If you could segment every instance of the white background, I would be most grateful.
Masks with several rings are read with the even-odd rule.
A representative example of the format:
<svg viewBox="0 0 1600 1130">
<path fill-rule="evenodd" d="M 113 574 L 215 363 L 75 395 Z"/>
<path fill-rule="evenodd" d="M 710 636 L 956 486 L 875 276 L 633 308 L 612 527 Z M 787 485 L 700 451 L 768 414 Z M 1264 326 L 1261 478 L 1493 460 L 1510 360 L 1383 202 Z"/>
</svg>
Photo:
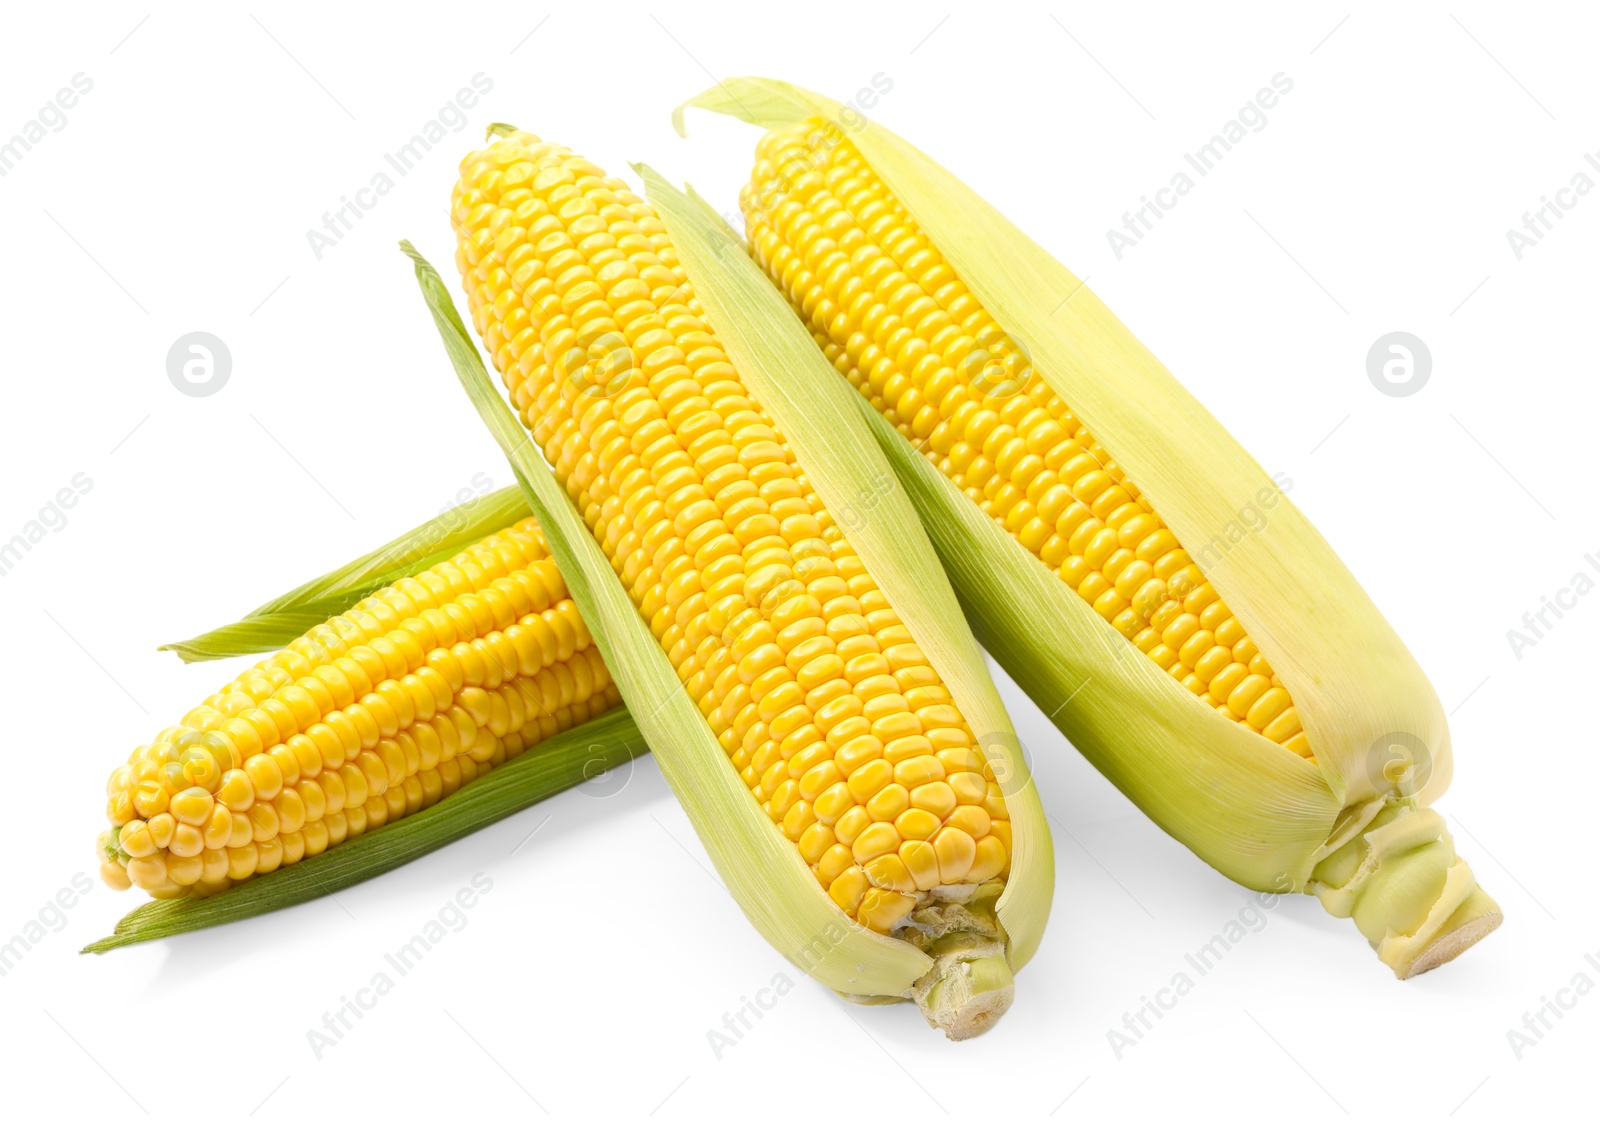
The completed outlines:
<svg viewBox="0 0 1600 1130">
<path fill-rule="evenodd" d="M 285 913 L 98 958 L 75 955 L 140 898 L 95 887 L 0 982 L 0 1102 L 9 1124 L 155 1117 L 174 1125 L 303 1125 L 366 1116 L 394 1121 L 902 1124 L 951 1116 L 976 1124 L 1399 1120 L 1497 1125 L 1581 1103 L 1600 1023 L 1600 993 L 1586 997 L 1518 1060 L 1506 1036 L 1600 951 L 1592 884 L 1597 596 L 1590 595 L 1518 659 L 1506 633 L 1600 554 L 1593 494 L 1595 274 L 1600 194 L 1588 196 L 1519 262 L 1505 236 L 1600 148 L 1593 24 L 1578 7 L 1260 5 L 1206 13 L 1149 3 L 1026 10 L 818 4 L 688 9 L 478 4 L 373 7 L 29 6 L 9 15 L 0 80 L 0 138 L 20 129 L 78 71 L 94 88 L 0 182 L 6 404 L 0 436 L 0 542 L 17 533 L 79 471 L 94 487 L 0 584 L 8 798 L 0 825 L 0 942 L 26 927 L 92 860 L 107 772 L 241 665 L 184 668 L 153 646 L 226 620 L 437 512 L 479 472 L 511 481 L 451 376 L 396 240 L 407 236 L 451 276 L 447 201 L 457 162 L 500 119 L 567 143 L 618 174 L 643 158 L 734 212 L 756 130 L 698 113 L 684 142 L 668 126 L 669 109 L 724 74 L 770 73 L 846 99 L 880 72 L 894 83 L 873 114 L 966 178 L 1091 284 L 1266 466 L 1337 547 L 1428 671 L 1452 719 L 1457 777 L 1441 808 L 1507 925 L 1453 966 L 1398 984 L 1353 929 L 1305 898 L 1287 900 L 1120 1060 L 1106 1039 L 1250 898 L 1169 840 L 1097 776 L 1003 678 L 1055 827 L 1059 882 L 1052 927 L 1004 1022 L 980 1041 L 947 1045 L 909 1008 L 853 1009 L 803 982 L 719 1060 L 705 1034 L 787 966 L 745 925 L 648 758 L 617 796 L 564 795 L 377 881 Z M 1119 262 L 1105 236 L 1279 71 L 1295 83 L 1267 120 Z M 305 1037 L 478 872 L 494 884 L 454 933 L 319 1062 Z M 305 237 L 479 71 L 494 81 L 491 94 L 320 262 Z M 218 334 L 233 353 L 230 383 L 208 399 L 180 394 L 164 370 L 168 346 L 192 329 Z M 1398 328 L 1429 344 L 1434 371 L 1419 395 L 1385 396 L 1367 380 L 1368 346 Z"/>
</svg>

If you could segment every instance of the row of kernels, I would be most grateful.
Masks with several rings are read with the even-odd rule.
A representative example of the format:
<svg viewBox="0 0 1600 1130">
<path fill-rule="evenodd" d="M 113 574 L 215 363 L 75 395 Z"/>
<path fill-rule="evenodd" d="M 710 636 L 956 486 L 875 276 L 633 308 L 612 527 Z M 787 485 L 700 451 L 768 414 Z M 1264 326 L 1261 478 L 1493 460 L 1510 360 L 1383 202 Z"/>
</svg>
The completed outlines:
<svg viewBox="0 0 1600 1130">
<path fill-rule="evenodd" d="M 581 406 L 571 389 L 572 363 L 562 360 L 575 344 L 578 307 L 583 286 L 595 285 L 620 259 L 604 264 L 575 252 L 575 241 L 552 230 L 523 256 L 515 244 L 518 217 L 504 211 L 456 210 L 463 233 L 469 292 L 488 342 L 508 339 L 495 327 L 507 310 L 490 287 L 500 281 L 489 243 L 470 230 L 473 214 L 497 232 L 496 253 L 517 260 L 524 305 L 539 343 L 517 350 L 515 337 L 497 363 L 526 377 L 513 395 L 532 423 L 536 437 L 735 763 L 770 813 L 794 837 L 815 823 L 799 782 L 828 774 L 825 739 L 867 707 L 854 692 L 857 681 L 876 698 L 913 691 L 932 721 L 947 721 L 935 708 L 948 704 L 929 688 L 931 673 L 906 657 L 904 683 L 871 662 L 857 663 L 852 702 L 830 714 L 828 706 L 845 697 L 843 685 L 809 699 L 810 692 L 842 675 L 842 668 L 867 651 L 881 651 L 870 628 L 894 622 L 892 612 L 871 585 L 828 584 L 826 555 L 809 546 L 834 530 L 793 466 L 792 456 L 737 384 L 703 324 L 675 311 L 656 325 L 643 314 L 620 326 L 640 381 L 616 396 Z M 808 662 L 829 653 L 841 672 L 824 663 L 809 676 L 834 675 L 806 687 L 796 677 L 805 664 L 789 663 L 797 647 L 812 640 L 824 644 L 804 652 Z M 564 171 L 551 165 L 514 176 L 538 184 L 564 185 Z M 615 292 L 632 302 L 626 269 L 615 268 Z M 531 365 L 529 350 L 544 354 Z"/>
<path fill-rule="evenodd" d="M 527 613 L 504 631 L 431 651 L 427 665 L 403 671 L 412 658 L 420 658 L 421 643 L 451 640 L 450 633 L 397 630 L 384 639 L 400 638 L 405 645 L 392 651 L 403 659 L 386 658 L 380 649 L 365 649 L 370 657 L 365 667 L 355 660 L 364 648 L 275 692 L 263 702 L 267 709 L 248 710 L 207 733 L 181 727 L 162 732 L 173 739 L 135 750 L 128 768 L 114 772 L 107 788 L 112 800 L 108 810 L 113 824 L 163 811 L 170 797 L 188 788 L 217 789 L 237 765 L 258 774 L 264 772 L 268 753 L 282 762 L 281 746 L 317 733 L 327 745 L 322 727 L 354 732 L 368 746 L 443 708 L 462 684 L 496 686 L 511 673 L 534 674 L 590 645 L 588 634 L 570 600 L 562 599 L 555 607 Z M 549 581 L 541 581 L 536 589 L 547 596 L 558 590 Z M 374 676 L 402 674 L 372 685 Z"/>
<path fill-rule="evenodd" d="M 217 804 L 203 827 L 179 820 L 169 813 L 123 828 L 122 848 L 130 857 L 125 865 L 111 860 L 101 866 L 108 883 L 120 889 L 131 883 L 159 896 L 214 892 L 235 881 L 313 856 L 353 836 L 429 807 L 484 772 L 562 729 L 579 724 L 620 703 L 620 696 L 610 684 L 585 698 L 574 700 L 536 718 L 523 718 L 521 728 L 497 736 L 485 727 L 470 749 L 461 752 L 408 741 L 386 742 L 380 763 L 363 763 L 359 773 L 350 765 L 284 788 L 272 802 L 254 802 L 245 813 Z"/>
<path fill-rule="evenodd" d="M 1195 668 L 1212 677 L 1226 667 L 1209 628 L 1229 618 L 1226 608 L 1144 500 L 1086 430 L 1027 368 L 1024 356 L 1009 343 L 848 145 L 825 141 L 824 176 L 790 180 L 781 169 L 805 166 L 819 140 L 810 126 L 772 133 L 741 202 L 757 257 L 832 347 L 834 364 L 906 433 L 925 439 L 938 466 L 1125 635 L 1193 691 L 1249 726 L 1304 754 L 1306 745 L 1287 693 L 1248 640 L 1229 661 L 1247 669 L 1212 692 Z M 1168 604 L 1193 611 L 1164 634 L 1149 629 Z M 1229 705 L 1235 684 L 1243 690 Z"/>
</svg>

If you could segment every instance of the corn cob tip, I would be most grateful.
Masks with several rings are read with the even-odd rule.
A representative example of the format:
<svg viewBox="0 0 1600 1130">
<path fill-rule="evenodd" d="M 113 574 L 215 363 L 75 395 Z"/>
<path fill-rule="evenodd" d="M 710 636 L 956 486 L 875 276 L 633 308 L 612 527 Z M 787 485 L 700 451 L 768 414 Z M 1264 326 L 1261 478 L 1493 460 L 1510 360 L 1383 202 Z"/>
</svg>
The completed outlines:
<svg viewBox="0 0 1600 1130">
<path fill-rule="evenodd" d="M 727 780 L 724 757 L 772 825 L 750 826 L 752 851 L 787 840 L 777 857 L 795 878 L 795 914 L 759 917 L 778 938 L 804 915 L 837 926 L 835 909 L 875 934 L 902 938 L 935 962 L 873 943 L 859 951 L 875 968 L 836 961 L 824 974 L 836 988 L 881 984 L 909 997 L 918 977 L 928 1019 L 959 1039 L 986 1030 L 1009 1004 L 1011 971 L 994 904 L 1010 877 L 1012 824 L 1008 799 L 960 701 L 876 578 L 831 514 L 793 445 L 714 336 L 660 214 L 625 185 L 566 149 L 518 132 L 465 159 L 452 203 L 462 276 L 475 324 L 553 476 L 549 486 L 529 467 L 534 491 L 564 486 L 577 538 L 581 519 L 634 613 L 613 623 L 649 627 L 634 653 L 640 686 L 649 686 L 663 652 L 697 717 L 678 755 L 662 759 L 694 818 L 690 776 L 702 771 L 710 787 Z M 495 395 L 490 425 L 513 453 L 526 445 L 499 430 L 516 424 Z M 995 712 L 976 733 L 1007 725 L 991 686 Z M 1019 966 L 1031 952 L 1034 938 L 1024 933 L 1014 949 Z M 926 568 L 938 568 L 930 547 L 923 545 Z M 934 652 L 959 646 L 934 636 Z M 988 698 L 976 691 L 967 698 L 987 710 Z M 697 741 L 705 723 L 716 743 Z"/>
<path fill-rule="evenodd" d="M 619 704 L 621 699 L 533 519 L 523 518 L 450 557 L 372 593 L 246 671 L 128 757 L 107 780 L 107 828 L 97 840 L 102 879 L 115 890 L 136 886 L 157 898 L 215 894 L 257 874 L 270 873 L 432 805 L 534 744 Z"/>
</svg>

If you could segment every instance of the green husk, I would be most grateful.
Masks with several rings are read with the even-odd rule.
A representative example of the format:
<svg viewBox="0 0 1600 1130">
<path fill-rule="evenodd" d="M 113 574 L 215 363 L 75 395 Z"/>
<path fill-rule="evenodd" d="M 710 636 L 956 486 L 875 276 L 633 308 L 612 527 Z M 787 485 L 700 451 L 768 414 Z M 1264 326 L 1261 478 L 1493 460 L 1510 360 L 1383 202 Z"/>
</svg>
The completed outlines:
<svg viewBox="0 0 1600 1130">
<path fill-rule="evenodd" d="M 844 915 L 818 883 L 792 845 L 775 829 L 737 773 L 562 488 L 492 382 L 440 278 L 409 243 L 402 243 L 463 388 L 506 454 L 536 516 L 571 595 L 666 778 L 725 883 L 754 926 L 781 953 L 818 981 L 845 994 L 904 997 L 933 964 L 929 958 L 907 943 L 868 931 Z"/>
<path fill-rule="evenodd" d="M 703 199 L 676 190 L 649 167 L 636 166 L 727 355 L 755 397 L 771 415 L 831 515 L 865 514 L 848 526 L 851 545 L 946 684 L 960 712 L 983 745 L 1006 796 L 1013 837 L 1011 871 L 997 910 L 1008 941 L 1007 957 L 1018 972 L 1036 951 L 1049 913 L 1054 887 L 1054 862 L 1048 826 L 1012 724 L 916 512 L 893 486 L 893 472 L 878 451 L 856 408 L 857 398 L 814 347 L 810 334 L 744 252 L 738 238 Z"/>
<path fill-rule="evenodd" d="M 1385 962 L 1404 978 L 1448 959 L 1498 925 L 1501 912 L 1479 889 L 1427 804 L 1442 792 L 1450 777 L 1450 743 L 1444 712 L 1420 667 L 1330 547 L 1238 443 L 1079 280 L 963 183 L 903 139 L 853 113 L 849 140 L 1003 329 L 1025 345 L 1036 372 L 1116 458 L 1190 552 L 1210 549 L 1207 576 L 1287 686 L 1317 757 L 1314 765 L 1218 715 L 1137 652 L 861 402 L 876 435 L 921 514 L 980 640 L 1096 767 L 1161 825 L 1224 874 L 1258 889 L 1314 892 L 1334 914 L 1352 917 Z M 685 106 L 699 106 L 769 128 L 814 118 L 844 122 L 840 103 L 775 79 L 726 79 L 674 111 L 680 134 Z M 1383 771 L 1397 745 L 1418 754 L 1427 771 L 1390 778 Z M 1246 531 L 1242 518 L 1275 498 L 1267 525 Z"/>
<path fill-rule="evenodd" d="M 112 935 L 85 946 L 82 953 L 96 953 L 245 919 L 331 894 L 403 865 L 564 790 L 589 780 L 647 751 L 644 739 L 625 710 L 619 707 L 535 745 L 428 808 L 356 836 L 315 856 L 235 885 L 215 896 L 149 901 L 119 920 Z"/>
<path fill-rule="evenodd" d="M 362 556 L 267 602 L 236 622 L 209 630 L 185 641 L 163 645 L 159 650 L 175 652 L 186 663 L 239 656 L 280 649 L 308 630 L 347 609 L 375 591 L 450 558 L 473 543 L 528 516 L 530 512 L 518 486 L 495 490 L 444 512 Z"/>
</svg>

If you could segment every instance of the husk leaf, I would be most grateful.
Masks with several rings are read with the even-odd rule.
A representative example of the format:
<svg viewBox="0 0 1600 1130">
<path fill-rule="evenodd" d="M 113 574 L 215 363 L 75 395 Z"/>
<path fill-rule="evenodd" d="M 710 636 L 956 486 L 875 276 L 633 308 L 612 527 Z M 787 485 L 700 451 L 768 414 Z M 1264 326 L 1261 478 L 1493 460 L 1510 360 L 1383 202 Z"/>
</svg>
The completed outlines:
<svg viewBox="0 0 1600 1130">
<path fill-rule="evenodd" d="M 590 780 L 645 752 L 645 741 L 625 710 L 618 707 L 532 747 L 430 807 L 354 837 L 315 856 L 240 883 L 214 896 L 149 901 L 120 919 L 110 936 L 85 946 L 83 953 L 102 953 L 130 945 L 241 920 L 329 895 L 405 864 L 563 790 Z"/>
<path fill-rule="evenodd" d="M 956 705 L 988 755 L 1007 798 L 1013 836 L 1012 862 L 1005 892 L 997 904 L 1013 970 L 1019 970 L 1035 952 L 1047 920 L 1054 887 L 1053 853 L 1047 823 L 1013 726 L 922 525 L 856 410 L 854 392 L 837 379 L 801 322 L 744 252 L 738 238 L 701 198 L 678 190 L 647 166 L 636 166 L 723 348 L 751 391 L 772 417 L 828 511 L 846 526 L 851 545 L 950 691 Z"/>
<path fill-rule="evenodd" d="M 1444 713 L 1424 673 L 1341 561 L 1259 465 L 1076 277 L 962 182 L 904 140 L 852 113 L 848 138 L 992 316 L 1027 352 L 1036 372 L 1114 456 L 1193 556 L 1289 690 L 1316 756 L 1314 765 L 1218 715 L 1139 655 L 1082 601 L 1063 597 L 1059 582 L 864 404 L 864 412 L 921 512 L 980 639 L 1102 773 L 1174 835 L 1223 873 L 1258 889 L 1311 891 L 1335 914 L 1352 916 L 1385 961 L 1404 977 L 1447 959 L 1499 923 L 1499 910 L 1478 888 L 1425 804 L 1442 793 L 1450 778 L 1450 742 Z M 816 117 L 843 124 L 842 105 L 775 79 L 727 79 L 677 109 L 673 121 L 682 134 L 684 107 L 697 106 L 770 128 Z M 1395 781 L 1383 773 L 1397 745 L 1411 751 L 1419 768 Z M 1433 830 L 1434 842 L 1391 835 L 1381 827 L 1387 820 L 1420 837 Z M 992 599 L 997 572 L 1008 599 Z M 1270 508 L 1265 527 L 1245 519 Z"/>
<path fill-rule="evenodd" d="M 719 874 L 753 925 L 778 950 L 810 976 L 841 993 L 905 997 L 933 962 L 908 943 L 873 933 L 850 920 L 826 894 L 794 848 L 761 809 L 735 770 L 573 505 L 527 433 L 494 386 L 437 272 L 407 243 L 402 243 L 465 391 L 509 459 L 576 604 L 641 731 Z M 712 944 L 691 938 L 689 945 Z"/>
<path fill-rule="evenodd" d="M 263 604 L 234 623 L 214 628 L 185 641 L 163 645 L 159 650 L 175 652 L 186 663 L 232 657 L 280 649 L 311 628 L 344 611 L 372 593 L 451 557 L 475 542 L 522 519 L 530 513 L 519 487 L 512 485 L 471 500 L 409 530 L 384 545 Z"/>
</svg>

